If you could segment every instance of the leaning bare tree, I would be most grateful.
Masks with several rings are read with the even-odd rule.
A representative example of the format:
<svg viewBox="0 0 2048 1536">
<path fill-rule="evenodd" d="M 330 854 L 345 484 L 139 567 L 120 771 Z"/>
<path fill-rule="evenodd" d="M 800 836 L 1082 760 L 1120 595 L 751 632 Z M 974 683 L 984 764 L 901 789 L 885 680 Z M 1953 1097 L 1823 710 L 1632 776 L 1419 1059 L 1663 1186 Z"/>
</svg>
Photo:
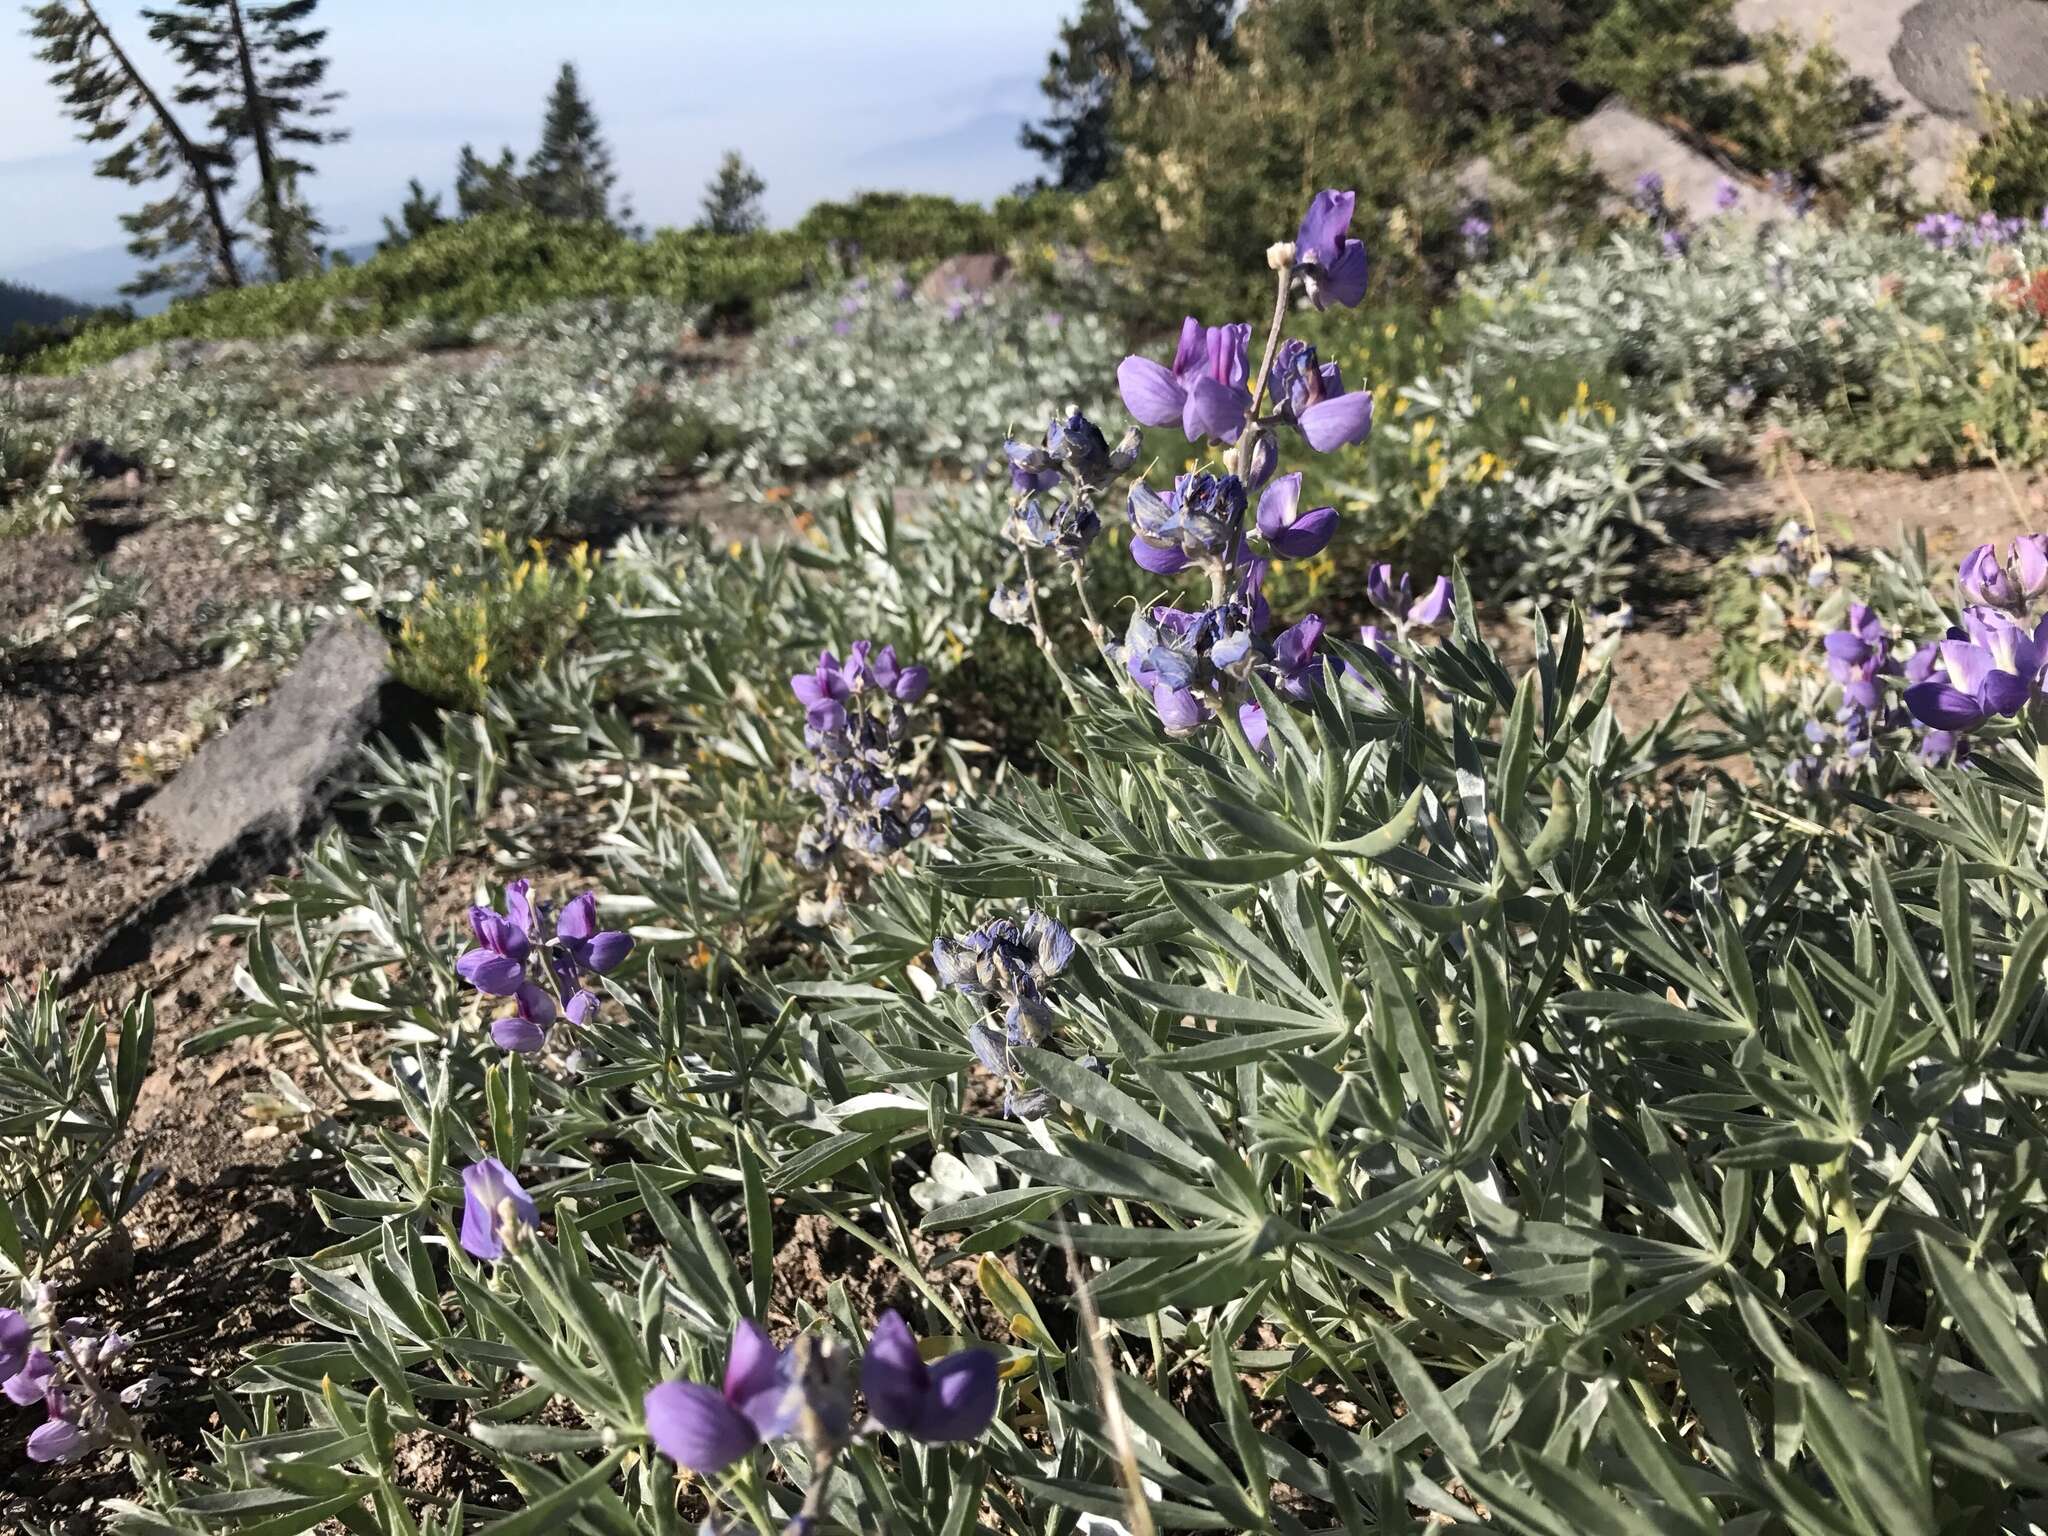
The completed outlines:
<svg viewBox="0 0 2048 1536">
<path fill-rule="evenodd" d="M 329 114 L 339 94 L 324 88 L 328 62 L 320 50 L 327 31 L 309 25 L 319 0 L 290 0 L 246 5 L 240 0 L 181 0 L 171 8 L 145 11 L 153 37 L 166 45 L 188 74 L 176 100 L 209 109 L 211 127 L 228 153 L 240 154 L 244 145 L 252 152 L 259 182 L 248 213 L 261 232 L 263 249 L 273 277 L 283 280 L 317 270 L 320 260 L 316 239 L 322 231 L 300 191 L 300 182 L 314 170 L 297 152 L 344 139 L 346 132 L 314 125 Z"/>
<path fill-rule="evenodd" d="M 172 190 L 120 220 L 130 236 L 129 249 L 147 265 L 123 290 L 134 295 L 243 285 L 233 229 L 223 209 L 223 196 L 232 179 L 233 157 L 220 143 L 195 139 L 183 129 L 162 96 L 148 82 L 90 0 L 49 0 L 30 7 L 31 35 L 43 45 L 38 50 L 85 142 L 112 146 L 95 165 L 96 173 L 140 187 L 172 181 Z"/>
</svg>

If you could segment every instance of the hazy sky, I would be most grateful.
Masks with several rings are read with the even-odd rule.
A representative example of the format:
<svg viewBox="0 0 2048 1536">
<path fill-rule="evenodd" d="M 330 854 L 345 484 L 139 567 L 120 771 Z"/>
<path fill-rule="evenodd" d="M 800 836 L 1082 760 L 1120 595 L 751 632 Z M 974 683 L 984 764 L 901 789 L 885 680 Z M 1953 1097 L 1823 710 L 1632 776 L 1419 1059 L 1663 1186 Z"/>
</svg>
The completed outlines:
<svg viewBox="0 0 2048 1536">
<path fill-rule="evenodd" d="M 688 223 L 723 151 L 737 147 L 766 177 L 770 218 L 786 224 L 816 200 L 865 188 L 906 188 L 988 199 L 1031 175 L 1037 163 L 1014 144 L 1018 122 L 1038 109 L 1037 81 L 1069 0 L 329 0 L 324 0 L 332 84 L 346 93 L 334 120 L 353 131 L 349 142 L 319 151 L 310 195 L 340 244 L 371 240 L 403 199 L 409 176 L 445 190 L 461 143 L 489 153 L 508 143 L 523 157 L 535 145 L 544 96 L 562 59 L 574 59 L 615 151 L 622 184 L 645 224 Z M 0 275 L 93 297 L 125 237 L 114 220 L 143 194 L 91 176 L 92 153 L 78 143 L 12 6 L 1 0 L 0 124 Z M 100 9 L 126 45 L 153 58 L 138 0 L 101 0 Z"/>
</svg>

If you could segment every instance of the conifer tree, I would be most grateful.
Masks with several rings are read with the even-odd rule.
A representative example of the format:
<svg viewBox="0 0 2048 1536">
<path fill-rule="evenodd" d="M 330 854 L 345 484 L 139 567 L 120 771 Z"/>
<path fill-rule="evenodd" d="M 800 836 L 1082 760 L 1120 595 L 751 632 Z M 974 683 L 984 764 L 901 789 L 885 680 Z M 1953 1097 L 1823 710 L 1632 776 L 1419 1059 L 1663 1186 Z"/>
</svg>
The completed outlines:
<svg viewBox="0 0 2048 1536">
<path fill-rule="evenodd" d="M 419 179 L 413 177 L 409 184 L 409 195 L 396 220 L 388 216 L 384 217 L 385 237 L 379 244 L 379 250 L 392 250 L 450 222 L 442 213 L 440 193 L 428 194 Z"/>
<path fill-rule="evenodd" d="M 466 218 L 527 207 L 526 193 L 518 172 L 516 157 L 509 147 L 504 148 L 496 161 L 486 161 L 476 154 L 472 146 L 465 144 L 460 151 L 455 180 L 455 193 L 459 217 Z"/>
<path fill-rule="evenodd" d="M 235 249 L 236 237 L 222 203 L 232 178 L 233 156 L 219 143 L 192 137 L 176 119 L 164 97 L 152 87 L 89 0 L 47 0 L 31 7 L 31 35 L 42 44 L 38 52 L 86 142 L 111 146 L 95 165 L 95 173 L 139 187 L 170 180 L 173 188 L 120 220 L 131 236 L 128 249 L 148 264 L 123 291 L 138 296 L 166 291 L 241 285 L 243 280 Z"/>
<path fill-rule="evenodd" d="M 250 207 L 272 275 L 281 280 L 317 270 L 320 260 L 316 239 L 323 232 L 299 190 L 312 168 L 298 151 L 345 139 L 345 131 L 316 127 L 316 120 L 329 115 L 339 94 L 323 89 L 329 62 L 319 51 L 327 31 L 308 25 L 319 1 L 180 0 L 173 9 L 145 10 L 153 37 L 165 44 L 189 75 L 176 94 L 180 102 L 209 108 L 211 125 L 221 144 L 233 153 L 245 144 L 253 154 L 258 180 Z"/>
<path fill-rule="evenodd" d="M 737 151 L 729 151 L 724 156 L 718 173 L 708 185 L 702 203 L 703 213 L 698 227 L 714 234 L 739 235 L 753 233 L 765 226 L 765 217 L 760 200 L 767 184 Z"/>
<path fill-rule="evenodd" d="M 1203 48 L 1222 50 L 1230 35 L 1235 0 L 1137 0 L 1133 7 L 1122 0 L 1083 0 L 1077 15 L 1061 27 L 1059 47 L 1050 55 L 1041 86 L 1050 106 L 1045 120 L 1023 126 L 1019 143 L 1049 162 L 1051 173 L 1040 182 L 1065 191 L 1084 191 L 1109 175 L 1117 159 L 1113 122 L 1117 89 L 1126 83 L 1145 85 L 1163 69 Z"/>
<path fill-rule="evenodd" d="M 583 93 L 574 64 L 565 61 L 549 96 L 539 147 L 528 163 L 524 191 L 535 210 L 551 218 L 625 222 L 631 213 L 622 207 L 615 218 L 610 204 L 617 177 L 594 110 Z"/>
</svg>

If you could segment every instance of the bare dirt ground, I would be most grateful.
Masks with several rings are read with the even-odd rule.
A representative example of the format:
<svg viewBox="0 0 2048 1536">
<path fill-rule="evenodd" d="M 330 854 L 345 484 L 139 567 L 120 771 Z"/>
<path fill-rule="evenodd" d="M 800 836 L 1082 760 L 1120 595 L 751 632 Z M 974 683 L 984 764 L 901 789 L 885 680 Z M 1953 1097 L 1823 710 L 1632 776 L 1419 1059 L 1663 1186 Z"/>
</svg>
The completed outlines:
<svg viewBox="0 0 2048 1536">
<path fill-rule="evenodd" d="M 1674 543 L 1647 561 L 1647 595 L 1617 658 L 1612 703 L 1624 724 L 1640 730 L 1712 683 L 1714 660 L 1720 641 L 1700 601 L 1713 565 L 1747 541 L 1768 538 L 1790 518 L 1816 529 L 1839 554 L 1895 549 L 1907 537 L 1925 539 L 1930 573 L 1952 572 L 1963 554 L 1977 544 L 2048 528 L 2048 479 L 1990 467 L 1934 476 L 1787 464 L 1726 477 L 1718 488 L 1701 490 L 1673 525 Z"/>
</svg>

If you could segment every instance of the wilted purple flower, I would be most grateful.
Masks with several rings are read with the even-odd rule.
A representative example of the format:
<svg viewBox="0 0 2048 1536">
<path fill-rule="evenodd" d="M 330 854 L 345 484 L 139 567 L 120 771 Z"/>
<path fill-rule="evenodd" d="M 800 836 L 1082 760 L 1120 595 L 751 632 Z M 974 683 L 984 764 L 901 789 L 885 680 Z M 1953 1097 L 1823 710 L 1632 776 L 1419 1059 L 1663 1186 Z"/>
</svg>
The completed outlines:
<svg viewBox="0 0 2048 1536">
<path fill-rule="evenodd" d="M 1651 170 L 1640 175 L 1636 181 L 1633 199 L 1638 209 L 1646 213 L 1661 212 L 1664 206 L 1665 183 L 1661 173 Z"/>
<path fill-rule="evenodd" d="M 1716 208 L 1724 213 L 1733 211 L 1741 203 L 1741 190 L 1733 180 L 1722 177 L 1717 186 L 1714 199 Z"/>
<path fill-rule="evenodd" d="M 887 1428 L 929 1444 L 960 1442 L 978 1437 L 991 1423 L 998 1399 L 998 1368 L 994 1353 L 980 1347 L 954 1352 L 927 1364 L 905 1322 L 892 1309 L 879 1318 L 861 1364 L 861 1385 L 873 1417 Z"/>
<path fill-rule="evenodd" d="M 806 705 L 806 741 L 811 760 L 793 769 L 794 784 L 815 794 L 822 805 L 818 816 L 801 831 L 795 854 L 800 867 L 820 870 L 835 849 L 848 842 L 877 857 L 897 850 L 929 829 L 930 807 L 905 808 L 910 785 L 904 771 L 911 729 L 904 705 L 918 702 L 930 688 L 927 667 L 901 664 L 892 645 L 876 651 L 870 641 L 855 642 L 843 664 L 829 651 L 822 653 L 816 670 L 792 679 L 792 689 Z"/>
<path fill-rule="evenodd" d="M 1031 1119 L 1043 1113 L 1050 1100 L 1033 1092 L 1014 1093 L 1012 1051 L 1042 1046 L 1052 1031 L 1051 985 L 1071 963 L 1075 947 L 1070 931 L 1042 911 L 1030 910 L 1015 918 L 996 919 L 956 938 L 935 940 L 931 954 L 933 969 L 943 985 L 985 1002 L 986 1020 L 969 1028 L 969 1044 L 983 1065 L 1006 1082 L 1006 1110 Z M 999 1015 L 1000 1029 L 990 1026 Z"/>
<path fill-rule="evenodd" d="M 1333 301 L 1345 307 L 1354 307 L 1362 300 L 1369 280 L 1369 258 L 1363 242 L 1347 237 L 1357 197 L 1354 191 L 1327 189 L 1316 193 L 1299 225 L 1295 246 L 1295 267 L 1303 276 L 1308 297 L 1319 311 Z"/>
<path fill-rule="evenodd" d="M 1261 495 L 1256 518 L 1256 528 L 1275 556 L 1284 559 L 1308 558 L 1326 549 L 1336 531 L 1339 517 L 1333 508 L 1325 507 L 1304 511 L 1299 508 L 1303 477 L 1298 471 L 1275 479 Z"/>
<path fill-rule="evenodd" d="M 509 1169 L 493 1156 L 463 1169 L 464 1211 L 459 1243 L 472 1257 L 485 1261 L 501 1260 L 508 1242 L 515 1242 L 538 1226 L 537 1206 Z"/>
<path fill-rule="evenodd" d="M 1010 625 L 1023 626 L 1031 623 L 1032 617 L 1028 590 L 1021 586 L 1014 588 L 999 584 L 990 598 L 989 611 L 998 621 Z"/>
<path fill-rule="evenodd" d="M 1236 441 L 1252 399 L 1247 384 L 1250 325 L 1242 323 L 1206 328 L 1193 316 L 1185 318 L 1171 368 L 1135 355 L 1125 357 L 1117 372 L 1120 394 L 1135 420 L 1147 426 L 1181 426 L 1189 441 L 1212 437 L 1226 443 Z"/>
<path fill-rule="evenodd" d="M 685 1468 L 701 1475 L 715 1474 L 762 1443 L 791 1432 L 802 1409 L 791 1351 L 778 1349 L 764 1330 L 752 1320 L 741 1320 L 734 1329 L 721 1391 L 701 1383 L 676 1381 L 662 1383 L 645 1394 L 644 1409 L 649 1434 L 660 1451 Z"/>
<path fill-rule="evenodd" d="M 1023 548 L 1044 550 L 1067 561 L 1079 561 L 1100 531 L 1100 520 L 1090 499 L 1045 499 L 1033 494 L 1014 510 L 1009 527 L 1010 537 Z"/>
<path fill-rule="evenodd" d="M 893 280 L 890 290 L 892 298 L 899 302 L 906 301 L 911 297 L 914 290 L 912 285 L 907 278 L 900 275 Z"/>
<path fill-rule="evenodd" d="M 1228 559 L 1241 533 L 1247 498 L 1245 487 L 1237 476 L 1205 473 L 1177 475 L 1172 491 L 1163 496 L 1141 483 L 1132 487 L 1126 504 L 1133 537 L 1132 556 L 1141 567 L 1156 574 L 1171 575 L 1199 560 Z"/>
<path fill-rule="evenodd" d="M 1685 255 L 1690 247 L 1690 237 L 1682 228 L 1674 227 L 1664 229 L 1660 235 L 1660 245 L 1666 255 L 1676 257 Z"/>
<path fill-rule="evenodd" d="M 1283 421 L 1296 427 L 1316 452 L 1329 452 L 1367 438 L 1373 421 L 1373 396 L 1368 390 L 1346 392 L 1338 364 L 1319 364 L 1315 348 L 1292 338 L 1281 345 L 1270 378 L 1270 387 Z"/>
</svg>

